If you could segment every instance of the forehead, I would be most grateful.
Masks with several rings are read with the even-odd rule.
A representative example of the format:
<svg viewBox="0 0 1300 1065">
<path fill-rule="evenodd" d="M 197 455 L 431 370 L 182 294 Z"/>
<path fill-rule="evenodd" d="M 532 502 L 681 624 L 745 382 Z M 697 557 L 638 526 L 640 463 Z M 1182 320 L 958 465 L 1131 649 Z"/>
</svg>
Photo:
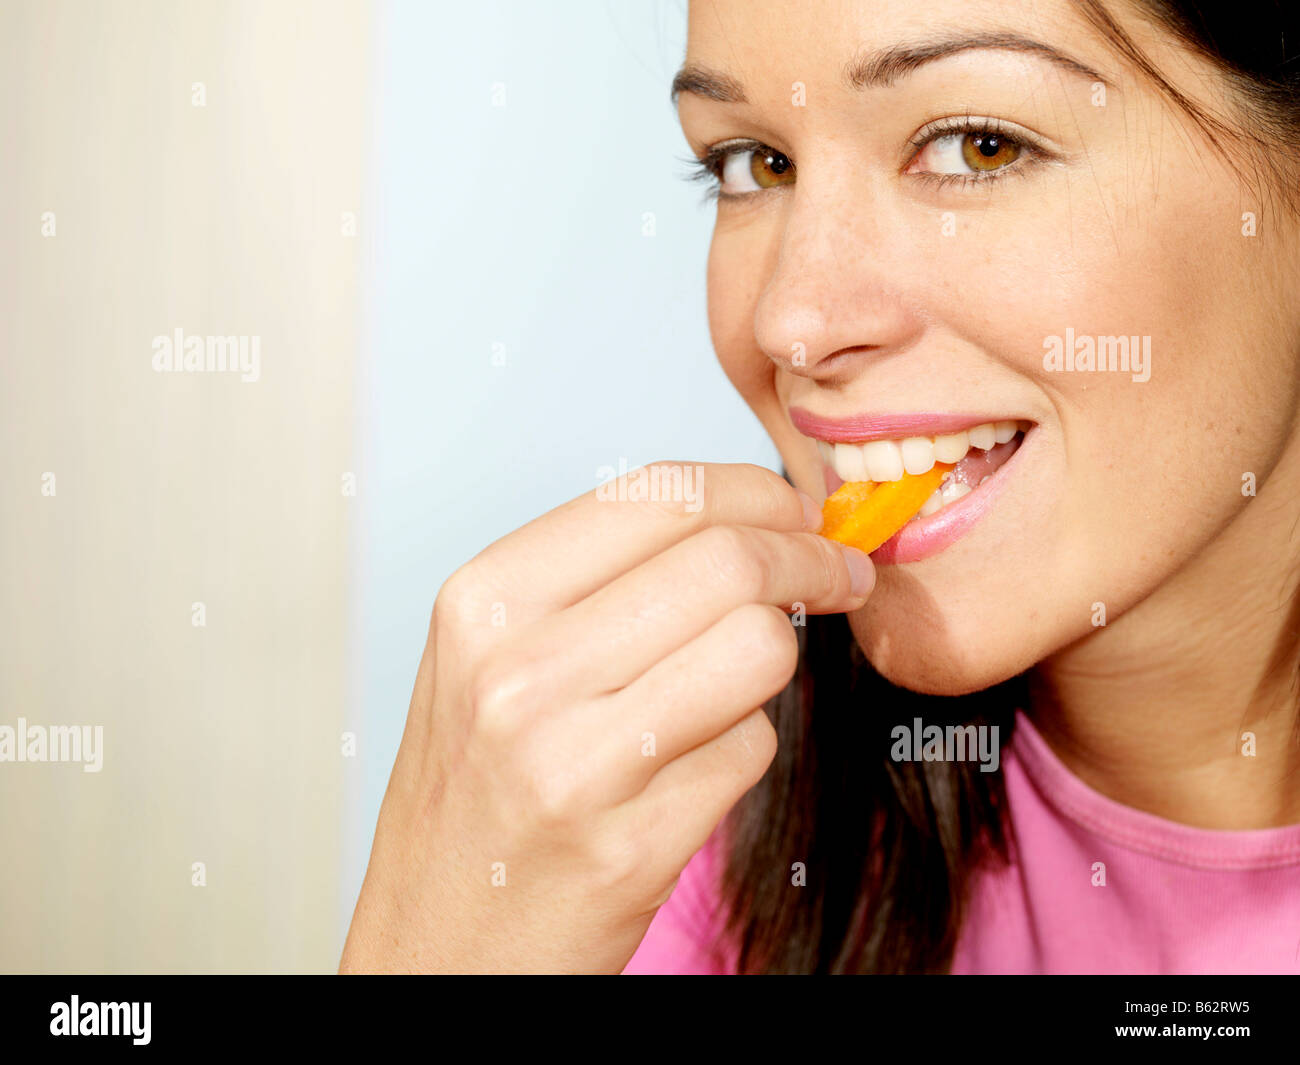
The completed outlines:
<svg viewBox="0 0 1300 1065">
<path fill-rule="evenodd" d="M 762 85 L 785 95 L 792 81 L 824 85 L 833 81 L 857 89 L 864 85 L 854 79 L 874 73 L 879 81 L 891 81 L 922 64 L 929 53 L 945 50 L 962 41 L 996 43 L 1057 62 L 1052 56 L 1075 59 L 1085 73 L 1093 73 L 1104 60 L 1104 46 L 1075 3 L 1064 0 L 898 0 L 810 0 L 793 4 L 787 0 L 690 0 L 686 68 L 720 74 L 755 91 Z"/>
<path fill-rule="evenodd" d="M 862 43 L 887 44 L 904 33 L 910 36 L 949 29 L 987 30 L 1010 26 L 1026 32 L 1063 33 L 1087 24 L 1081 13 L 1082 0 L 865 0 L 709 0 L 690 0 L 688 15 L 689 44 L 743 47 L 751 44 L 792 46 L 815 45 L 834 38 L 849 46 L 848 35 Z M 1116 0 L 1108 0 L 1107 9 L 1118 16 Z"/>
</svg>

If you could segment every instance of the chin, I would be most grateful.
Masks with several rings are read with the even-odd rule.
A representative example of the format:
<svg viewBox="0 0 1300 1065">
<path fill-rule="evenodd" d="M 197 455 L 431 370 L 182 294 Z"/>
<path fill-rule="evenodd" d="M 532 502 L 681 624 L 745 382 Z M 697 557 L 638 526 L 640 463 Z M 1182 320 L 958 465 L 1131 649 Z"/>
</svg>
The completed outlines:
<svg viewBox="0 0 1300 1065">
<path fill-rule="evenodd" d="M 891 601 L 889 589 L 878 587 L 872 602 L 848 616 L 855 639 L 874 668 L 892 684 L 923 694 L 949 696 L 970 694 L 1009 680 L 1031 667 L 1044 656 L 1041 631 L 1031 631 L 1029 627 L 993 624 L 987 612 L 965 614 L 970 620 L 960 624 L 939 612 L 932 604 L 926 610 L 914 602 Z"/>
</svg>

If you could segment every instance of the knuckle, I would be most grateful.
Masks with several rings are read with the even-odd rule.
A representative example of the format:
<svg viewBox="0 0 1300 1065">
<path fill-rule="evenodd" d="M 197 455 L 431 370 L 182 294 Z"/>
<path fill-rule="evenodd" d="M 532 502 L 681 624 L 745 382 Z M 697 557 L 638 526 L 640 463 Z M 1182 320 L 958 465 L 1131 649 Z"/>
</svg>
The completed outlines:
<svg viewBox="0 0 1300 1065">
<path fill-rule="evenodd" d="M 482 583 L 472 561 L 460 567 L 449 576 L 439 590 L 434 603 L 432 623 L 435 632 L 466 625 L 479 606 L 482 598 Z"/>
<path fill-rule="evenodd" d="M 618 888 L 639 883 L 644 865 L 641 849 L 633 839 L 622 831 L 607 831 L 596 834 L 588 844 L 588 858 L 604 889 Z"/>
<path fill-rule="evenodd" d="M 583 811 L 585 790 L 577 772 L 573 768 L 562 765 L 554 758 L 526 759 L 517 771 L 522 787 L 522 803 L 527 815 L 534 824 L 551 828 L 568 826 L 577 821 Z"/>
<path fill-rule="evenodd" d="M 513 735 L 518 721 L 522 718 L 521 703 L 525 700 L 528 689 L 527 681 L 518 674 L 494 665 L 487 665 L 479 670 L 470 682 L 468 693 L 468 703 L 473 730 L 480 738 L 498 742 Z"/>
<path fill-rule="evenodd" d="M 796 668 L 799 654 L 798 638 L 790 619 L 781 608 L 766 604 L 747 604 L 738 610 L 742 613 L 740 623 L 747 654 L 747 667 L 772 684 L 783 685 Z"/>
<path fill-rule="evenodd" d="M 684 463 L 670 460 L 661 460 L 645 465 L 640 472 L 648 481 L 650 485 L 659 486 L 665 490 L 648 493 L 643 501 L 647 507 L 669 516 L 678 517 L 687 515 L 685 493 L 680 489 L 684 470 Z"/>
<path fill-rule="evenodd" d="M 706 573 L 711 579 L 729 589 L 742 598 L 748 599 L 760 597 L 770 580 L 770 563 L 765 552 L 760 548 L 756 538 L 737 526 L 713 526 L 698 535 Z"/>
<path fill-rule="evenodd" d="M 673 460 L 660 460 L 634 469 L 623 477 L 615 498 L 633 503 L 648 514 L 679 522 L 684 522 L 691 528 L 699 527 L 704 521 L 703 504 L 701 499 L 703 468 L 699 465 Z"/>
<path fill-rule="evenodd" d="M 763 493 L 762 501 L 764 512 L 774 517 L 789 513 L 802 518 L 802 506 L 796 494 L 794 487 L 780 475 L 765 467 L 748 463 L 743 465 L 752 473 L 755 484 L 755 490 Z"/>
<path fill-rule="evenodd" d="M 820 570 L 820 587 L 828 597 L 838 598 L 849 594 L 851 582 L 846 560 L 841 550 L 832 542 L 814 534 L 809 534 L 809 541 L 813 546 Z"/>
</svg>

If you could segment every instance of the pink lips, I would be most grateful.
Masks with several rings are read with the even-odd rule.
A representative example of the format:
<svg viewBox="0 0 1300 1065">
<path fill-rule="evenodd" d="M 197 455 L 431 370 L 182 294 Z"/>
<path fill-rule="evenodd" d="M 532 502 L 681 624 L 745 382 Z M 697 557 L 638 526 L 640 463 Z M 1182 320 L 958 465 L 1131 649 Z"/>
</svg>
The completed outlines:
<svg viewBox="0 0 1300 1065">
<path fill-rule="evenodd" d="M 986 483 L 933 515 L 910 522 L 871 555 L 875 564 L 884 565 L 918 561 L 941 552 L 962 536 L 989 511 L 1008 480 L 1001 466 L 1013 466 L 1032 431 L 1032 426 L 1015 450 Z M 1005 414 L 910 414 L 856 415 L 841 419 L 827 419 L 793 406 L 789 412 L 792 424 L 804 435 L 828 442 L 861 443 L 881 439 L 897 439 L 909 436 L 932 436 L 956 432 L 989 422 L 1008 419 Z M 826 466 L 827 494 L 843 482 Z"/>
<path fill-rule="evenodd" d="M 899 439 L 911 436 L 933 436 L 954 433 L 982 424 L 1008 418 L 1005 414 L 943 414 L 937 413 L 881 414 L 859 414 L 840 419 L 825 418 L 796 407 L 790 407 L 789 414 L 792 424 L 801 434 L 828 442 L 861 443 L 882 439 Z"/>
<path fill-rule="evenodd" d="M 1026 435 L 1014 452 L 989 480 L 955 502 L 947 505 L 932 515 L 909 522 L 871 555 L 874 563 L 883 565 L 918 561 L 941 552 L 960 538 L 990 510 L 1009 479 L 1005 471 L 1017 462 L 1030 434 Z"/>
</svg>

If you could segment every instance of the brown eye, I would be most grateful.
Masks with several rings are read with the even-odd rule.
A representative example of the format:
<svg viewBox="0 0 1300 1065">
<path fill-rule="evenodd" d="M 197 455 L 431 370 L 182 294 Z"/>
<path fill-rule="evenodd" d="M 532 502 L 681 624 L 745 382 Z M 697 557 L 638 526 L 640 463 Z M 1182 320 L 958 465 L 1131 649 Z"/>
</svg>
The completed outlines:
<svg viewBox="0 0 1300 1065">
<path fill-rule="evenodd" d="M 750 170 L 752 178 L 760 188 L 767 188 L 794 183 L 795 173 L 793 164 L 783 153 L 764 147 L 758 147 L 751 152 Z"/>
<path fill-rule="evenodd" d="M 966 133 L 962 138 L 961 147 L 963 161 L 974 171 L 991 171 L 1000 169 L 1015 161 L 1020 153 L 1020 145 L 998 134 L 984 132 Z"/>
<path fill-rule="evenodd" d="M 1032 134 L 1009 133 L 998 120 L 966 118 L 938 122 L 939 129 L 926 136 L 924 131 L 912 144 L 918 149 L 903 173 L 937 178 L 940 186 L 956 180 L 958 187 L 970 182 L 1002 177 L 1004 173 L 1024 173 L 1025 167 L 1053 158 L 1052 152 L 1039 147 Z"/>
<path fill-rule="evenodd" d="M 794 184 L 796 171 L 794 163 L 783 153 L 756 142 L 750 141 L 730 146 L 724 145 L 713 150 L 714 162 L 704 162 L 703 172 L 711 173 L 718 181 L 718 194 L 724 198 L 734 198 L 780 186 Z"/>
</svg>

